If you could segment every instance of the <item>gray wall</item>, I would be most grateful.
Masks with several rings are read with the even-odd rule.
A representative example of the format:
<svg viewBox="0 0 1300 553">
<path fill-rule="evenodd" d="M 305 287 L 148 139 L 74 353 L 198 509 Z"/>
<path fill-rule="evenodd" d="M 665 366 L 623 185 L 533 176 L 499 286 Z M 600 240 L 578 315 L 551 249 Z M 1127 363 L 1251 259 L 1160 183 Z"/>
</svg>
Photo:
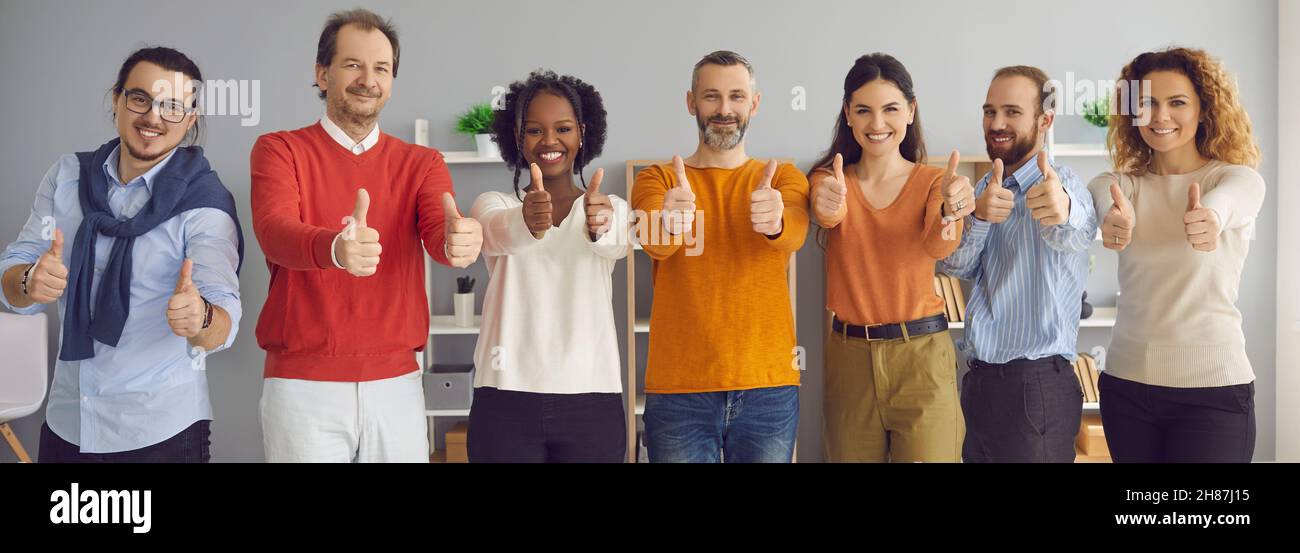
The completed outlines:
<svg viewBox="0 0 1300 553">
<path fill-rule="evenodd" d="M 1115 79 L 1122 65 L 1137 53 L 1175 43 L 1201 47 L 1221 57 L 1237 76 L 1265 158 L 1260 170 L 1268 183 L 1276 182 L 1277 30 L 1275 0 L 1230 3 L 1205 0 L 1142 2 L 1099 0 L 1087 3 L 997 0 L 982 2 L 780 2 L 659 2 L 654 4 L 581 1 L 367 2 L 366 7 L 393 18 L 401 29 L 404 55 L 393 98 L 380 120 L 383 130 L 411 141 L 413 118 L 431 119 L 431 145 L 444 150 L 471 150 L 470 140 L 452 133 L 453 117 L 473 102 L 486 101 L 493 85 L 505 85 L 539 66 L 574 74 L 598 86 L 609 110 L 610 134 L 600 165 L 608 172 L 606 191 L 622 193 L 625 159 L 665 157 L 691 151 L 696 137 L 682 99 L 692 64 L 707 51 L 723 48 L 741 51 L 755 64 L 764 102 L 748 136 L 750 155 L 794 157 L 805 167 L 827 145 L 845 72 L 858 55 L 881 50 L 895 55 L 913 71 L 930 152 L 981 152 L 980 109 L 990 73 L 1002 64 L 1036 64 L 1061 79 L 1070 70 L 1080 79 Z M 310 125 L 324 109 L 311 88 L 315 42 L 326 15 L 353 2 L 258 2 L 235 0 L 220 3 L 92 2 L 24 2 L 0 1 L 0 112 L 10 131 L 0 134 L 0 194 L 0 240 L 12 240 L 25 220 L 39 178 L 61 153 L 95 147 L 113 135 L 105 94 L 123 57 L 144 44 L 168 44 L 193 56 L 209 79 L 261 79 L 262 118 L 258 127 L 240 127 L 237 117 L 210 117 L 207 154 L 238 201 L 249 245 L 242 281 L 245 314 L 236 346 L 208 360 L 215 414 L 213 453 L 216 461 L 260 461 L 262 452 L 257 410 L 264 356 L 252 334 L 267 289 L 268 273 L 250 227 L 248 151 L 259 133 Z M 1249 355 L 1258 374 L 1259 460 L 1274 458 L 1276 206 L 1266 204 L 1241 288 Z M 824 290 L 821 251 L 810 242 L 799 254 L 798 323 L 810 360 L 802 395 L 800 461 L 821 458 L 821 337 Z M 452 169 L 463 211 L 480 192 L 509 188 L 509 176 L 501 165 L 459 166 Z M 1099 305 L 1113 304 L 1115 254 L 1097 247 L 1097 267 L 1088 287 Z M 439 361 L 469 362 L 472 338 L 439 338 Z M 434 310 L 449 314 L 452 271 L 439 267 L 435 273 Z M 1060 118 L 1057 142 L 1085 142 L 1086 132 L 1079 118 Z M 41 415 L 16 422 L 18 435 L 35 451 Z M 807 89 L 807 111 L 792 110 L 790 90 L 797 85 Z M 1097 159 L 1072 164 L 1086 179 L 1106 168 Z M 1106 331 L 1083 330 L 1081 349 L 1105 343 Z M 471 270 L 482 281 L 487 277 L 481 262 Z M 621 318 L 624 297 L 618 292 L 613 300 Z M 622 290 L 623 270 L 620 264 L 615 290 Z M 0 448 L 0 461 L 13 459 L 7 448 Z"/>
</svg>

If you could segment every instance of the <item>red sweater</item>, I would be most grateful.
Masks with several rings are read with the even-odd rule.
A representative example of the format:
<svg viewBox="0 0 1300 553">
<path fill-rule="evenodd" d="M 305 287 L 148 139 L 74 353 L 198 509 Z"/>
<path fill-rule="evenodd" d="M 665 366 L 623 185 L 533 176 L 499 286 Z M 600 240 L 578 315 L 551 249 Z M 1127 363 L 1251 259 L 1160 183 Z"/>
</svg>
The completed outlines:
<svg viewBox="0 0 1300 553">
<path fill-rule="evenodd" d="M 428 340 L 429 313 L 427 305 L 421 244 L 435 260 L 446 265 L 442 193 L 453 191 L 450 176 L 442 156 L 437 150 L 406 143 L 382 132 L 377 145 L 357 156 L 334 141 L 319 124 L 296 130 L 271 133 L 259 137 L 251 153 L 251 198 L 254 230 L 270 269 L 270 288 L 256 328 L 257 343 L 268 352 L 263 376 L 323 381 L 361 382 L 389 378 L 416 370 L 415 352 L 423 350 Z M 380 233 L 381 259 L 376 274 L 360 279 L 334 266 L 331 255 L 332 239 L 343 229 L 342 219 L 353 212 L 357 189 L 365 187 L 371 200 L 366 223 Z"/>
</svg>

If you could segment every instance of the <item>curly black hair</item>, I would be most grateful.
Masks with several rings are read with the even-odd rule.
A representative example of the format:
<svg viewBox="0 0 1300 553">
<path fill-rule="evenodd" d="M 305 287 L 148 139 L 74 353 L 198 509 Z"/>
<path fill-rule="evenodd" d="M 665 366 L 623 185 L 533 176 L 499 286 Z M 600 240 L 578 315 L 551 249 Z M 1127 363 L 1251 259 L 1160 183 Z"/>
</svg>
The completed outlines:
<svg viewBox="0 0 1300 553">
<path fill-rule="evenodd" d="M 594 87 L 575 77 L 567 75 L 559 76 L 552 71 L 539 69 L 532 72 L 526 80 L 512 83 L 505 97 L 504 109 L 496 113 L 492 125 L 493 140 L 498 144 L 503 159 L 507 166 L 514 169 L 513 184 L 516 196 L 520 197 L 519 180 L 522 170 L 528 166 L 522 151 L 524 118 L 531 100 L 540 92 L 550 92 L 568 100 L 573 108 L 582 134 L 581 145 L 573 164 L 573 172 L 579 176 L 585 190 L 586 185 L 582 173 L 582 169 L 601 154 L 606 138 L 606 113 L 601 96 Z"/>
</svg>

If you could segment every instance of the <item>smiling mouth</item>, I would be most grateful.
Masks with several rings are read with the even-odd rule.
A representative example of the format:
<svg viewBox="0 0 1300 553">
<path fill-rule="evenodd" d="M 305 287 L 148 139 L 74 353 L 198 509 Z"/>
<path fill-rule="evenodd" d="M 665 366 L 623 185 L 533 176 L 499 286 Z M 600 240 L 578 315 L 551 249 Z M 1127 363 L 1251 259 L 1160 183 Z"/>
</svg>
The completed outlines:
<svg viewBox="0 0 1300 553">
<path fill-rule="evenodd" d="M 538 155 L 538 158 L 542 161 L 546 163 L 554 163 L 560 161 L 564 156 L 563 152 L 556 151 L 554 152 L 545 152 Z"/>
<path fill-rule="evenodd" d="M 1013 140 L 1013 136 L 1003 136 L 995 135 L 989 137 L 988 141 L 993 144 L 1002 145 L 1009 145 Z"/>
<path fill-rule="evenodd" d="M 870 142 L 875 143 L 880 143 L 885 141 L 893 135 L 893 132 L 884 132 L 882 133 L 869 133 L 865 135 Z"/>
<path fill-rule="evenodd" d="M 162 136 L 163 134 L 162 132 L 140 128 L 141 127 L 136 127 L 137 132 L 139 136 L 147 142 L 154 140 Z"/>
<path fill-rule="evenodd" d="M 1170 135 L 1176 132 L 1179 128 L 1170 128 L 1164 129 L 1150 128 L 1151 132 L 1159 136 L 1165 136 Z"/>
</svg>

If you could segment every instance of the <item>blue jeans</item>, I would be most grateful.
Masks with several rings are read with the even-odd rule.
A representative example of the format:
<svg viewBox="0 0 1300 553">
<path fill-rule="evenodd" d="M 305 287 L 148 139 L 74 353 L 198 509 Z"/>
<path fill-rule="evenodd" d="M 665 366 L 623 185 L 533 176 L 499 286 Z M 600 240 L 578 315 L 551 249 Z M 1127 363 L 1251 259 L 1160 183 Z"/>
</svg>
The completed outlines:
<svg viewBox="0 0 1300 553">
<path fill-rule="evenodd" d="M 650 462 L 733 463 L 788 463 L 792 460 L 799 415 L 798 386 L 784 386 L 734 391 L 673 394 L 647 394 L 644 417 L 646 446 Z"/>
</svg>

